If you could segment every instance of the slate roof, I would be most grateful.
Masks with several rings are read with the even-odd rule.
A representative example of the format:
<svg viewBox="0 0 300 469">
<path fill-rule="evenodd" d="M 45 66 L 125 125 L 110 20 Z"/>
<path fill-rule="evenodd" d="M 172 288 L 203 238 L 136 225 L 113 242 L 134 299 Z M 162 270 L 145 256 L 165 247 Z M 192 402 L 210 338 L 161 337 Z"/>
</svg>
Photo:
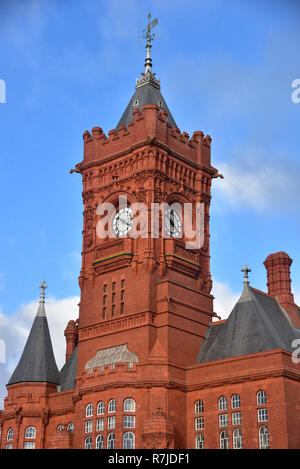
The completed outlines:
<svg viewBox="0 0 300 469">
<path fill-rule="evenodd" d="M 240 298 L 234 307 L 230 315 L 226 321 L 209 327 L 204 341 L 197 359 L 197 363 L 203 363 L 238 356 L 247 355 L 270 350 L 283 349 L 291 352 L 294 350 L 291 346 L 293 339 L 300 339 L 300 329 L 294 327 L 286 312 L 281 308 L 276 299 L 273 298 L 250 287 L 249 284 L 245 284 L 243 292 Z"/>
<path fill-rule="evenodd" d="M 129 122 L 133 121 L 133 110 L 139 108 L 142 112 L 142 107 L 147 104 L 154 104 L 165 110 L 168 114 L 167 118 L 167 122 L 173 127 L 177 127 L 175 120 L 173 118 L 171 113 L 159 88 L 155 86 L 150 82 L 145 84 L 142 86 L 138 86 L 135 91 L 119 122 L 116 129 L 124 125 L 127 129 Z M 135 103 L 139 103 L 136 106 Z"/>
<path fill-rule="evenodd" d="M 59 383 L 60 378 L 53 351 L 48 325 L 47 318 L 45 312 L 44 302 L 40 301 L 38 310 L 36 315 L 28 338 L 19 362 L 15 370 L 8 383 L 8 385 L 24 382 L 45 382 L 57 384 Z"/>
<path fill-rule="evenodd" d="M 75 382 L 77 371 L 78 346 L 76 346 L 76 347 L 71 355 L 68 359 L 63 367 L 60 372 L 60 384 L 58 389 L 59 391 L 63 391 L 73 389 L 76 387 L 76 380 Z"/>
</svg>

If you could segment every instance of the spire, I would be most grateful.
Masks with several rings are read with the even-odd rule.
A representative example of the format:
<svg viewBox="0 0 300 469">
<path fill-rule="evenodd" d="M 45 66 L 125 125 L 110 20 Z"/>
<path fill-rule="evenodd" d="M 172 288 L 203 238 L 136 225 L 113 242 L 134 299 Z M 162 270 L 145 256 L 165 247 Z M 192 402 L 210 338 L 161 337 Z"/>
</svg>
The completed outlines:
<svg viewBox="0 0 300 469">
<path fill-rule="evenodd" d="M 148 23 L 147 27 L 144 31 L 143 37 L 147 40 L 146 48 L 147 52 L 145 63 L 145 71 L 140 79 L 136 79 L 136 89 L 150 82 L 156 88 L 160 89 L 160 80 L 155 79 L 155 73 L 152 73 L 151 69 L 152 65 L 151 52 L 151 47 L 152 47 L 151 43 L 154 39 L 155 36 L 154 33 L 151 33 L 151 29 L 158 24 L 158 19 L 156 18 L 151 22 L 151 15 L 149 12 L 148 17 Z"/>
<path fill-rule="evenodd" d="M 39 302 L 39 306 L 37 314 L 37 316 L 46 316 L 45 311 L 45 306 L 44 308 L 45 300 L 45 290 L 47 287 L 47 285 L 45 285 L 45 281 L 44 279 L 39 287 L 41 290 L 40 298 Z"/>
<path fill-rule="evenodd" d="M 159 23 L 157 18 L 151 21 L 151 15 L 149 12 L 148 17 L 148 21 L 147 28 L 143 31 L 144 35 L 143 36 L 146 40 L 146 47 L 147 51 L 145 63 L 145 71 L 141 73 L 141 78 L 136 78 L 136 89 L 116 128 L 117 129 L 122 126 L 128 127 L 129 122 L 133 121 L 133 111 L 138 108 L 141 112 L 144 105 L 153 104 L 166 111 L 167 113 L 167 122 L 173 127 L 177 127 L 176 123 L 173 118 L 169 109 L 160 91 L 160 80 L 155 77 L 155 73 L 151 71 L 152 66 L 151 51 L 152 44 L 151 43 L 154 39 L 154 33 L 152 33 L 152 29 Z"/>
<path fill-rule="evenodd" d="M 8 385 L 25 382 L 45 382 L 59 384 L 59 372 L 56 363 L 53 351 L 44 304 L 45 304 L 45 291 L 46 287 L 44 279 L 41 285 L 41 293 L 38 310 L 36 315 L 29 335 L 19 362 L 12 376 L 9 381 Z"/>
<path fill-rule="evenodd" d="M 152 41 L 154 40 L 155 34 L 151 34 L 151 29 L 158 24 L 158 18 L 154 19 L 151 23 L 151 15 L 152 14 L 148 13 L 148 22 L 147 29 L 143 32 L 145 33 L 143 37 L 147 39 L 147 43 L 146 47 L 147 51 L 147 55 L 145 63 L 145 72 L 146 74 L 149 70 L 151 72 L 152 61 L 150 56 L 151 42 Z"/>
</svg>

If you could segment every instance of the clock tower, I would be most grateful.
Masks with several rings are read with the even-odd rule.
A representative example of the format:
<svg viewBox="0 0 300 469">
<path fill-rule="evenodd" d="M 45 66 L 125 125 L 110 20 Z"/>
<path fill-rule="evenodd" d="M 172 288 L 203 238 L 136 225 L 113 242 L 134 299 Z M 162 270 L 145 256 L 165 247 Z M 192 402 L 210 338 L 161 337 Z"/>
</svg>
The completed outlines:
<svg viewBox="0 0 300 469">
<path fill-rule="evenodd" d="M 73 171 L 82 174 L 84 208 L 82 264 L 79 280 L 81 295 L 78 334 L 78 355 L 77 382 L 82 384 L 96 375 L 94 369 L 105 371 L 106 364 L 116 370 L 121 363 L 126 363 L 126 372 L 135 370 L 139 373 L 138 386 L 147 389 L 146 419 L 154 412 L 167 416 L 171 408 L 175 410 L 174 402 L 184 400 L 185 373 L 187 367 L 195 364 L 208 326 L 214 317 L 209 247 L 209 213 L 212 178 L 220 176 L 211 165 L 210 153 L 211 139 L 198 130 L 191 136 L 179 130 L 161 93 L 160 82 L 151 71 L 151 28 L 157 24 L 149 19 L 147 31 L 147 56 L 143 76 L 136 80 L 136 89 L 117 126 L 106 135 L 99 126 L 84 132 L 84 158 Z M 191 243 L 190 229 L 202 232 L 200 244 Z M 127 386 L 131 379 L 125 374 L 118 377 L 119 386 Z M 177 390 L 172 397 L 160 392 L 160 388 Z M 158 385 L 153 395 L 151 390 L 154 382 Z M 103 383 L 105 378 L 99 376 Z"/>
</svg>

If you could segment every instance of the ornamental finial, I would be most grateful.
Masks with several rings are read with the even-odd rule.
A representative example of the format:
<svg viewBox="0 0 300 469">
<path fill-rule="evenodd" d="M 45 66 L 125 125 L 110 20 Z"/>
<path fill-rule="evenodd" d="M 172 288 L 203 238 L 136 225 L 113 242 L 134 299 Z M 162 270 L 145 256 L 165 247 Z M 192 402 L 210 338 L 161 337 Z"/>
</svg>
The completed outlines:
<svg viewBox="0 0 300 469">
<path fill-rule="evenodd" d="M 244 266 L 244 269 L 240 269 L 242 270 L 240 271 L 244 273 L 244 284 L 249 284 L 248 273 L 251 272 L 251 269 L 249 269 L 246 263 Z"/>
<path fill-rule="evenodd" d="M 45 290 L 47 287 L 46 283 L 45 285 L 45 281 L 44 279 L 39 287 L 41 289 L 40 302 L 41 303 L 45 303 Z"/>
<path fill-rule="evenodd" d="M 146 47 L 147 51 L 147 56 L 145 62 L 145 72 L 146 74 L 149 70 L 151 72 L 152 61 L 150 55 L 151 43 L 154 39 L 155 35 L 154 33 L 151 33 L 151 29 L 157 25 L 158 23 L 158 18 L 155 18 L 155 19 L 151 21 L 151 15 L 152 14 L 148 13 L 148 23 L 147 28 L 143 31 L 144 35 L 143 36 L 147 41 Z"/>
<path fill-rule="evenodd" d="M 160 80 L 155 78 L 155 73 L 151 72 L 152 63 L 151 54 L 150 56 L 151 43 L 154 39 L 155 36 L 154 33 L 151 33 L 152 28 L 158 24 L 158 19 L 156 18 L 151 21 L 151 15 L 149 12 L 148 17 L 148 23 L 147 28 L 143 32 L 143 36 L 147 41 L 146 47 L 147 51 L 147 54 L 145 62 L 145 72 L 142 72 L 142 76 L 140 79 L 136 79 L 136 88 L 140 88 L 144 85 L 150 84 L 159 89 L 160 89 Z"/>
</svg>

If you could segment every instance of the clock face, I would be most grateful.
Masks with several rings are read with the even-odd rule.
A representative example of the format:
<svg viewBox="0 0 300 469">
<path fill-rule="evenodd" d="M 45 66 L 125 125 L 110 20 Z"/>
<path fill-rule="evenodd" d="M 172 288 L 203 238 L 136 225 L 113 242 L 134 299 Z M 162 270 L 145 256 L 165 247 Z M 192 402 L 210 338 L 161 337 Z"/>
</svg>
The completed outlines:
<svg viewBox="0 0 300 469">
<path fill-rule="evenodd" d="M 179 215 L 176 211 L 172 209 L 168 209 L 165 213 L 165 230 L 168 236 L 176 237 L 181 237 L 182 229 L 182 224 L 181 219 Z"/>
<path fill-rule="evenodd" d="M 125 235 L 129 232 L 132 227 L 133 223 L 133 212 L 131 208 L 129 207 L 122 207 L 117 213 L 114 217 L 112 223 L 112 229 L 114 234 L 120 237 L 124 236 Z"/>
</svg>

